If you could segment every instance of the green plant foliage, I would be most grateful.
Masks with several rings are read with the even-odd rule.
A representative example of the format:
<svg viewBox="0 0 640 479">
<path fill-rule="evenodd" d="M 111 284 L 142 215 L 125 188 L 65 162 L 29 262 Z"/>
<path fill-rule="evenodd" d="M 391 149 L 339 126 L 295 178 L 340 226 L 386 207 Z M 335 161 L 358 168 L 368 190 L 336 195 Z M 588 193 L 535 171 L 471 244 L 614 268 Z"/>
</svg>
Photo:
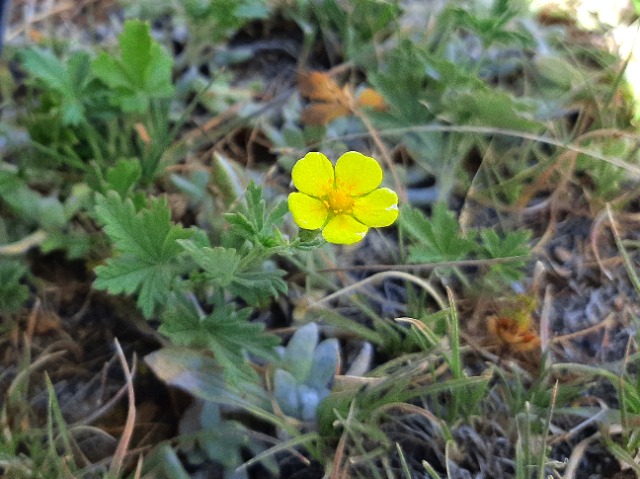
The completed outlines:
<svg viewBox="0 0 640 479">
<path fill-rule="evenodd" d="M 192 258 L 204 271 L 203 277 L 207 281 L 227 289 L 233 294 L 241 298 L 251 305 L 257 306 L 271 298 L 287 292 L 287 285 L 282 278 L 286 272 L 276 268 L 271 268 L 257 257 L 252 255 L 242 257 L 232 248 L 217 247 L 213 248 L 205 247 L 200 247 L 191 241 L 177 241 L 189 253 Z"/>
<path fill-rule="evenodd" d="M 534 42 L 530 35 L 522 31 L 510 29 L 510 27 L 514 18 L 520 15 L 528 7 L 524 2 L 516 0 L 495 0 L 489 10 L 485 7 L 476 8 L 476 12 L 471 12 L 467 9 L 452 7 L 450 12 L 456 24 L 471 31 L 481 38 L 486 49 L 495 43 L 499 43 L 511 46 L 516 45 L 523 47 L 529 46 Z"/>
<path fill-rule="evenodd" d="M 631 91 L 623 86 L 628 61 L 590 45 L 597 34 L 575 36 L 574 23 L 543 24 L 525 0 L 468 0 L 441 2 L 386 0 L 122 0 L 125 19 L 116 45 L 77 45 L 43 27 L 38 48 L 6 49 L 10 60 L 0 67 L 0 156 L 0 314 L 5 353 L 0 383 L 8 385 L 0 415 L 5 440 L 0 441 L 0 470 L 9 478 L 103 477 L 178 478 L 211 474 L 228 479 L 260 478 L 265 468 L 272 477 L 287 476 L 289 453 L 310 458 L 328 475 L 356 477 L 424 477 L 419 461 L 430 460 L 430 477 L 488 475 L 520 478 L 556 474 L 566 448 L 551 425 L 559 415 L 575 416 L 603 432 L 589 439 L 632 467 L 640 444 L 640 386 L 633 347 L 620 361 L 598 365 L 611 352 L 595 335 L 561 338 L 580 361 L 578 345 L 605 349 L 583 359 L 592 364 L 562 364 L 539 348 L 534 294 L 515 298 L 508 291 L 529 284 L 532 232 L 544 231 L 546 217 L 558 223 L 545 234 L 577 234 L 570 246 L 588 244 L 591 219 L 591 247 L 603 253 L 603 275 L 588 275 L 589 288 L 606 287 L 609 275 L 628 290 L 610 253 L 614 239 L 634 286 L 640 285 L 633 263 L 638 239 L 630 227 L 637 204 L 638 138 L 632 134 Z M 64 374 L 54 383 L 31 373 L 75 358 L 54 353 L 63 329 L 44 334 L 29 321 L 23 336 L 25 305 L 41 304 L 74 321 L 98 305 L 81 278 L 98 261 L 93 289 L 130 296 L 164 345 L 144 360 L 161 383 L 192 395 L 191 405 L 159 420 L 177 435 L 154 447 L 126 433 L 112 457 L 143 450 L 139 469 L 105 473 L 105 462 L 92 464 L 85 420 L 66 427 L 56 394 L 67 390 Z M 293 164 L 310 149 L 332 154 L 352 150 L 391 158 L 388 175 L 402 199 L 398 235 L 383 232 L 357 247 L 327 245 L 315 231 L 293 229 L 286 199 Z M 294 84 L 295 72 L 331 67 L 312 88 Z M 555 261 L 562 295 L 575 289 L 573 272 Z M 307 107 L 327 108 L 326 125 L 304 124 Z M 566 252 L 553 241 L 537 244 L 536 258 L 547 248 L 563 265 Z M 586 394 L 597 395 L 607 411 L 577 406 Z M 502 462 L 481 455 L 495 448 L 512 454 Z M 149 398 L 135 381 L 136 405 L 144 405 Z M 82 260 L 62 265 L 55 249 Z M 464 223 L 451 206 L 466 201 Z M 614 332 L 620 324 L 612 315 L 605 325 Z M 279 334 L 296 329 L 284 347 Z M 633 297 L 623 312 L 633 315 Z M 172 212 L 189 226 L 173 223 Z"/>
<path fill-rule="evenodd" d="M 179 448 L 186 456 L 190 464 L 201 464 L 208 460 L 214 460 L 224 468 L 224 477 L 238 479 L 250 477 L 244 472 L 239 473 L 235 471 L 243 462 L 243 451 L 249 449 L 254 456 L 264 451 L 265 447 L 261 442 L 252 440 L 251 430 L 240 422 L 223 418 L 220 405 L 214 402 L 201 400 L 195 400 L 191 407 L 186 411 L 180 423 L 180 434 L 189 436 L 179 440 Z M 272 458 L 262 461 L 262 465 L 268 467 L 271 473 L 277 476 L 278 472 L 277 464 Z"/>
<path fill-rule="evenodd" d="M 354 409 L 357 420 L 369 424 L 374 424 L 384 416 L 378 410 L 389 404 L 407 402 L 414 398 L 437 395 L 443 393 L 465 395 L 469 399 L 487 390 L 487 385 L 489 378 L 479 376 L 456 379 L 449 379 L 426 385 L 411 384 L 411 375 L 400 371 L 395 374 L 387 376 L 382 380 L 367 387 L 333 392 L 322 401 L 317 411 L 319 427 L 319 432 L 323 435 L 330 436 L 336 434 L 335 425 L 336 416 L 346 417 L 349 413 L 350 408 Z M 373 428 L 379 435 L 383 435 L 379 428 Z"/>
<path fill-rule="evenodd" d="M 32 233 L 34 228 L 46 234 L 40 246 L 43 252 L 49 252 L 55 250 L 64 250 L 69 258 L 82 258 L 91 250 L 91 234 L 75 227 L 71 221 L 77 213 L 86 208 L 89 202 L 89 193 L 86 186 L 74 185 L 63 203 L 55 194 L 44 194 L 30 187 L 29 182 L 23 175 L 16 171 L 5 170 L 0 172 L 0 204 L 4 209 L 6 217 L 1 220 L 2 228 L 7 231 L 5 242 L 15 241 L 21 236 Z"/>
<path fill-rule="evenodd" d="M 20 218 L 23 223 L 38 225 L 46 229 L 54 229 L 64 227 L 68 219 L 67 213 L 64 206 L 57 198 L 52 196 L 48 197 L 42 195 L 30 188 L 27 183 L 17 172 L 5 171 L 0 171 L 0 200 L 9 207 L 10 211 Z"/>
<path fill-rule="evenodd" d="M 174 295 L 163 316 L 159 331 L 167 336 L 173 344 L 192 347 L 207 348 L 213 352 L 216 360 L 222 367 L 226 378 L 233 381 L 241 380 L 254 381 L 257 377 L 247 361 L 247 353 L 260 358 L 272 360 L 276 358 L 274 347 L 280 342 L 278 337 L 264 332 L 263 324 L 248 322 L 251 310 L 247 308 L 237 310 L 220 296 L 215 300 L 212 314 L 202 315 L 185 300 Z"/>
<path fill-rule="evenodd" d="M 409 41 L 402 41 L 389 56 L 388 62 L 380 68 L 369 73 L 368 79 L 378 92 L 383 95 L 391 107 L 390 115 L 394 117 L 397 126 L 404 124 L 423 123 L 433 120 L 434 112 L 427 106 L 432 104 L 438 98 L 433 94 L 438 93 L 438 87 L 430 82 L 428 74 L 434 68 L 427 68 L 426 55 Z M 460 71 L 459 66 L 451 65 L 451 70 Z M 447 76 L 447 82 L 453 81 L 453 77 Z"/>
<path fill-rule="evenodd" d="M 318 2 L 308 2 L 308 6 L 314 18 L 306 22 L 316 22 L 321 26 L 320 31 L 326 38 L 327 43 L 333 48 L 340 49 L 344 56 L 359 65 L 371 64 L 375 59 L 375 39 L 385 37 L 391 34 L 396 27 L 396 22 L 401 9 L 398 0 L 380 2 L 367 0 L 358 0 L 345 4 L 335 0 L 323 0 Z M 339 37 L 334 36 L 337 32 Z"/>
<path fill-rule="evenodd" d="M 522 279 L 527 260 L 531 253 L 529 242 L 531 236 L 530 231 L 526 230 L 513 231 L 508 232 L 502 239 L 494 229 L 484 229 L 480 231 L 481 246 L 477 256 L 480 258 L 493 259 L 523 256 L 523 260 L 517 260 L 506 263 L 495 263 L 490 265 L 489 270 L 483 278 L 483 282 L 488 286 L 504 284 L 504 282 L 510 283 Z"/>
<path fill-rule="evenodd" d="M 607 201 L 619 194 L 620 190 L 628 179 L 628 172 L 621 168 L 606 161 L 583 154 L 578 154 L 576 161 L 576 169 L 588 179 L 585 183 L 587 188 L 594 191 L 598 198 Z M 640 163 L 637 158 L 635 142 L 624 137 L 601 141 L 585 142 L 589 149 L 600 153 L 604 156 L 619 158 L 625 158 L 625 162 L 637 165 Z"/>
<path fill-rule="evenodd" d="M 111 102 L 126 112 L 145 113 L 149 108 L 150 99 L 161 98 L 170 98 L 174 93 L 171 77 L 173 64 L 172 57 L 151 37 L 149 24 L 135 20 L 131 20 L 125 23 L 124 29 L 119 38 L 120 58 L 116 58 L 104 52 L 100 54 L 93 64 L 93 68 L 97 77 L 112 89 Z"/>
<path fill-rule="evenodd" d="M 270 413 L 270 402 L 262 386 L 258 385 L 251 381 L 243 381 L 236 376 L 236 381 L 229 381 L 229 376 L 225 374 L 219 362 L 207 350 L 173 346 L 168 348 L 164 348 L 145 356 L 144 360 L 159 378 L 167 384 L 184 390 L 198 398 L 228 406 L 246 409 L 289 430 L 285 422 Z"/>
<path fill-rule="evenodd" d="M 28 49 L 21 53 L 22 64 L 26 71 L 42 84 L 49 93 L 48 100 L 51 104 L 47 108 L 58 110 L 63 125 L 78 125 L 86 120 L 85 111 L 90 92 L 88 87 L 92 78 L 90 70 L 90 55 L 84 52 L 76 52 L 71 55 L 65 64 L 48 51 L 35 49 Z"/>
<path fill-rule="evenodd" d="M 167 302 L 167 293 L 175 279 L 184 269 L 177 260 L 183 250 L 176 240 L 192 238 L 196 231 L 185 229 L 171 222 L 171 213 L 165 199 L 151 199 L 148 207 L 137 212 L 131 199 L 123 199 L 115 192 L 110 192 L 105 196 L 97 195 L 95 213 L 115 247 L 116 256 L 108 259 L 104 265 L 98 266 L 95 270 L 97 277 L 94 283 L 94 288 L 106 290 L 113 294 L 138 294 L 137 303 L 144 315 L 148 318 L 152 316 L 157 307 Z"/>
<path fill-rule="evenodd" d="M 447 112 L 445 116 L 450 117 L 452 121 L 458 124 L 471 124 L 515 130 L 530 131 L 534 132 L 542 129 L 543 125 L 534 119 L 535 107 L 531 102 L 515 98 L 506 92 L 482 86 L 483 87 L 464 92 L 459 91 L 444 98 L 442 107 Z"/>
<path fill-rule="evenodd" d="M 0 259 L 0 315 L 3 313 L 13 313 L 19 310 L 27 300 L 29 296 L 29 290 L 25 283 L 28 272 L 27 266 L 16 260 Z"/>
<path fill-rule="evenodd" d="M 296 331 L 285 348 L 279 348 L 281 359 L 274 373 L 274 397 L 285 415 L 310 423 L 315 423 L 317 407 L 322 400 L 329 395 L 338 360 L 338 344 L 335 338 L 325 340 L 318 344 L 319 336 L 318 326 L 314 323 L 308 323 Z"/>
<path fill-rule="evenodd" d="M 214 163 L 212 168 L 213 172 L 211 180 L 218 190 L 224 204 L 229 207 L 240 197 L 244 194 L 245 186 L 249 182 L 247 178 L 247 171 L 239 166 L 237 163 L 232 161 L 220 154 L 215 153 L 213 159 Z M 251 188 L 255 187 L 253 184 Z"/>
<path fill-rule="evenodd" d="M 214 0 L 183 0 L 183 5 L 186 13 L 194 20 L 208 24 L 209 28 L 213 31 L 218 38 L 225 38 L 229 33 L 238 29 L 251 20 L 264 18 L 268 15 L 269 11 L 264 1 L 260 0 L 230 0 L 222 2 Z"/>
<path fill-rule="evenodd" d="M 287 292 L 287 283 L 282 279 L 286 272 L 277 268 L 271 262 L 264 262 L 259 269 L 249 269 L 238 272 L 229 287 L 230 291 L 251 305 L 258 306 L 262 305 L 271 299 Z"/>
<path fill-rule="evenodd" d="M 453 261 L 466 258 L 475 251 L 476 245 L 473 236 L 462 234 L 459 224 L 453 213 L 449 211 L 445 203 L 438 203 L 433 207 L 431 219 L 427 219 L 420 211 L 414 208 L 404 207 L 399 216 L 400 226 L 418 243 L 410 246 L 409 258 L 410 262 L 432 262 Z"/>
<path fill-rule="evenodd" d="M 19 56 L 27 76 L 27 84 L 33 86 L 32 107 L 22 119 L 28 130 L 32 144 L 38 154 L 28 161 L 34 165 L 48 167 L 54 162 L 88 174 L 92 187 L 96 185 L 95 176 L 101 178 L 116 159 L 138 157 L 142 169 L 140 182 L 147 184 L 157 176 L 161 158 L 172 139 L 169 117 L 170 102 L 174 95 L 172 80 L 173 59 L 158 42 L 151 38 L 149 25 L 138 20 L 126 21 L 120 39 L 120 53 L 117 57 L 103 51 L 92 62 L 90 54 L 83 52 L 72 53 L 65 59 L 56 57 L 48 51 L 29 49 Z"/>
<path fill-rule="evenodd" d="M 471 259 L 500 259 L 518 257 L 511 262 L 492 262 L 482 275 L 482 284 L 496 290 L 522 278 L 530 251 L 529 244 L 530 232 L 526 230 L 508 232 L 501 238 L 495 230 L 487 228 L 483 229 L 471 229 L 463 235 L 457 219 L 444 203 L 438 203 L 433 207 L 431 218 L 427 218 L 419 209 L 404 207 L 399 219 L 401 228 L 414 240 L 409 247 L 409 262 L 428 263 L 447 262 Z M 443 268 L 443 271 L 454 272 L 460 277 L 465 278 L 458 267 Z"/>
<path fill-rule="evenodd" d="M 237 254 L 235 249 L 220 247 L 211 248 L 207 247 L 200 248 L 190 240 L 179 240 L 179 244 L 189 253 L 194 260 L 204 271 L 204 276 L 207 281 L 216 284 L 221 287 L 228 287 L 232 282 L 239 266 L 242 258 Z"/>
<path fill-rule="evenodd" d="M 180 459 L 178 452 L 174 446 L 167 442 L 164 442 L 151 449 L 145 457 L 142 471 L 143 477 L 153 477 L 161 479 L 190 479 L 191 475 L 186 470 L 185 466 Z"/>
<path fill-rule="evenodd" d="M 218 361 L 205 352 L 190 348 L 172 347 L 162 349 L 147 355 L 144 359 L 154 373 L 166 384 L 182 389 L 197 398 L 195 406 L 188 410 L 181 424 L 181 432 L 188 434 L 185 438 L 179 438 L 180 448 L 197 463 L 201 460 L 198 456 L 205 455 L 210 458 L 220 461 L 227 471 L 238 467 L 239 453 L 249 450 L 256 454 L 264 448 L 253 432 L 241 424 L 223 417 L 219 412 L 233 410 L 246 410 L 295 437 L 300 433 L 280 417 L 271 412 L 271 400 L 263 388 L 251 381 L 244 381 L 239 378 L 230 378 L 223 373 Z M 260 462 L 276 476 L 277 467 L 271 457 L 263 457 Z M 193 448 L 194 442 L 198 444 L 198 449 Z M 160 463 L 165 462 L 158 457 Z"/>
<path fill-rule="evenodd" d="M 283 223 L 283 219 L 288 210 L 286 201 L 281 201 L 272 210 L 267 210 L 266 203 L 263 196 L 262 188 L 251 182 L 246 191 L 246 206 L 240 207 L 238 211 L 226 214 L 225 218 L 232 227 L 229 232 L 229 237 L 243 238 L 248 240 L 256 246 L 268 248 L 282 245 L 284 241 L 278 227 Z"/>
<path fill-rule="evenodd" d="M 93 162 L 92 167 L 92 175 L 88 175 L 88 180 L 93 190 L 104 195 L 110 190 L 115 191 L 123 198 L 127 197 L 132 190 L 138 183 L 142 176 L 142 167 L 138 158 L 121 158 L 115 162 L 114 166 L 108 168 L 105 175 L 102 174 L 102 168 Z"/>
</svg>

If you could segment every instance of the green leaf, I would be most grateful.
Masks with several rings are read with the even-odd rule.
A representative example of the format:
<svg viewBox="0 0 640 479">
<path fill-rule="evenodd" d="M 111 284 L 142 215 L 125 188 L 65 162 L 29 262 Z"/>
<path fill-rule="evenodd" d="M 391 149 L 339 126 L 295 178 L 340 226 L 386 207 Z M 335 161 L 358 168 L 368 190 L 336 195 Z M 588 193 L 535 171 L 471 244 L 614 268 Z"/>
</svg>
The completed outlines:
<svg viewBox="0 0 640 479">
<path fill-rule="evenodd" d="M 321 1 L 306 2 L 316 18 L 322 32 L 331 32 L 330 42 L 338 42 L 346 58 L 359 66 L 370 61 L 375 55 L 375 47 L 378 38 L 391 36 L 399 28 L 398 19 L 402 12 L 398 1 L 383 1 L 357 0 L 346 3 L 338 0 L 319 0 Z"/>
<path fill-rule="evenodd" d="M 228 209 L 242 195 L 246 182 L 247 170 L 237 163 L 218 153 L 214 153 L 211 169 L 212 173 L 211 179 L 217 190 L 223 202 Z"/>
<path fill-rule="evenodd" d="M 155 375 L 167 385 L 179 388 L 196 397 L 208 401 L 230 406 L 235 410 L 242 408 L 253 414 L 257 417 L 272 424 L 288 433 L 294 437 L 298 435 L 299 431 L 287 423 L 284 418 L 270 412 L 272 408 L 270 399 L 261 385 L 250 382 L 239 382 L 235 384 L 222 375 L 220 364 L 205 351 L 198 351 L 191 348 L 177 347 L 159 349 L 143 358 Z M 256 449 L 250 444 L 245 444 L 251 451 Z M 273 474 L 276 478 L 279 474 Z"/>
<path fill-rule="evenodd" d="M 410 247 L 409 261 L 414 262 L 432 262 L 453 261 L 467 258 L 476 248 L 475 242 L 461 232 L 459 224 L 453 213 L 449 211 L 445 203 L 440 202 L 433 207 L 431 219 L 427 219 L 418 209 L 405 207 L 399 216 L 401 227 L 418 243 Z"/>
<path fill-rule="evenodd" d="M 313 360 L 313 352 L 318 344 L 319 336 L 319 331 L 316 323 L 312 322 L 303 326 L 296 331 L 289 341 L 284 351 L 283 366 L 290 372 L 297 382 L 301 384 L 305 383 L 310 374 Z"/>
<path fill-rule="evenodd" d="M 0 171 L 0 199 L 8 206 L 11 211 L 20 216 L 23 221 L 31 221 L 47 229 L 53 229 L 62 228 L 67 222 L 63 204 L 55 197 L 47 197 L 43 196 L 29 187 L 25 181 L 17 174 L 9 171 Z"/>
<path fill-rule="evenodd" d="M 139 159 L 135 158 L 126 159 L 122 158 L 117 161 L 115 165 L 107 170 L 107 186 L 111 189 L 119 193 L 121 197 L 125 197 L 129 191 L 140 179 L 142 174 L 142 170 Z"/>
<path fill-rule="evenodd" d="M 180 423 L 180 431 L 182 436 L 189 436 L 195 440 L 202 450 L 207 459 L 214 461 L 223 466 L 225 470 L 235 469 L 243 463 L 243 453 L 248 448 L 254 456 L 264 451 L 266 446 L 251 440 L 252 436 L 251 430 L 240 422 L 221 417 L 220 405 L 211 401 L 195 400 L 182 416 Z M 189 464 L 201 464 L 200 452 L 195 446 L 194 441 L 182 439 L 177 447 L 187 455 Z M 278 477 L 275 461 L 271 460 L 269 465 L 274 472 L 274 476 Z M 164 477 L 175 477 L 164 474 Z"/>
<path fill-rule="evenodd" d="M 530 231 L 526 230 L 513 231 L 509 232 L 502 239 L 494 229 L 483 229 L 480 233 L 480 238 L 482 242 L 481 249 L 478 254 L 479 258 L 493 259 L 523 256 L 523 259 L 502 263 L 495 263 L 491 265 L 489 271 L 483 279 L 483 283 L 494 288 L 500 288 L 509 283 L 520 280 L 523 275 L 527 260 L 531 253 L 530 247 L 528 243 L 530 239 Z"/>
<path fill-rule="evenodd" d="M 267 18 L 269 11 L 263 0 L 228 0 L 224 1 L 210 0 L 182 0 L 185 11 L 192 21 L 208 26 L 210 35 L 215 39 L 225 38 L 232 31 L 236 31 L 243 25 L 251 20 Z"/>
<path fill-rule="evenodd" d="M 125 293 L 129 294 L 138 293 L 137 304 L 147 318 L 152 316 L 157 306 L 165 303 L 174 278 L 183 272 L 176 259 L 183 251 L 177 240 L 191 238 L 195 233 L 172 223 L 170 210 L 165 199 L 152 199 L 148 207 L 137 213 L 131 199 L 122 199 L 116 192 L 110 191 L 107 196 L 97 195 L 95 214 L 104 227 L 105 231 L 115 247 L 116 256 L 107 260 L 105 265 L 99 266 L 95 270 L 97 277 L 94 283 L 95 288 L 106 290 L 113 294 Z"/>
<path fill-rule="evenodd" d="M 90 63 L 89 54 L 82 52 L 76 52 L 69 59 L 66 65 L 50 52 L 36 49 L 28 49 L 21 54 L 23 66 L 28 73 L 37 79 L 52 93 L 56 95 L 59 104 L 63 125 L 77 125 L 85 120 L 84 91 L 90 79 Z"/>
<path fill-rule="evenodd" d="M 319 391 L 323 388 L 331 388 L 336 371 L 338 359 L 340 354 L 338 341 L 335 337 L 323 341 L 315 348 L 312 361 L 311 370 L 312 374 L 307 379 L 306 384 L 310 387 Z"/>
<path fill-rule="evenodd" d="M 223 376 L 220 364 L 206 352 L 183 347 L 163 348 L 144 357 L 145 361 L 160 380 L 171 386 L 178 387 L 199 398 L 217 403 L 243 407 L 256 405 L 265 409 L 269 408 L 269 404 L 262 388 L 256 387 L 250 383 L 239 384 L 240 387 L 234 387 L 228 383 Z"/>
<path fill-rule="evenodd" d="M 256 246 L 268 248 L 275 247 L 283 244 L 283 240 L 278 228 L 282 223 L 284 217 L 288 210 L 287 201 L 281 201 L 271 209 L 267 209 L 262 188 L 251 181 L 246 190 L 246 206 L 242 205 L 237 212 L 229 213 L 224 216 L 232 226 L 228 234 L 238 236 L 244 240 L 248 240 Z"/>
<path fill-rule="evenodd" d="M 176 345 L 195 347 L 205 347 L 213 351 L 216 359 L 223 369 L 228 380 L 255 380 L 255 373 L 247 361 L 247 353 L 266 359 L 273 360 L 278 359 L 274 349 L 280 341 L 277 336 L 265 333 L 263 324 L 249 322 L 250 309 L 236 310 L 222 298 L 218 298 L 211 314 L 201 317 L 193 306 L 186 300 L 174 297 L 168 308 L 159 331 L 167 336 Z"/>
<path fill-rule="evenodd" d="M 16 312 L 21 308 L 28 298 L 29 294 L 29 290 L 27 286 L 23 284 L 28 272 L 27 266 L 17 261 L 1 259 L 0 262 L 0 312 L 7 313 Z"/>
<path fill-rule="evenodd" d="M 234 249 L 219 247 L 214 248 L 204 247 L 200 247 L 188 240 L 179 240 L 178 242 L 191 256 L 194 260 L 205 272 L 205 277 L 223 287 L 228 286 L 232 281 L 240 263 L 241 259 Z"/>
<path fill-rule="evenodd" d="M 376 90 L 384 96 L 390 106 L 392 115 L 402 124 L 414 124 L 427 123 L 433 119 L 433 113 L 425 106 L 431 86 L 427 88 L 427 70 L 424 60 L 419 53 L 414 44 L 408 41 L 401 41 L 389 57 L 388 66 L 383 70 L 370 73 L 368 79 Z"/>
<path fill-rule="evenodd" d="M 452 19 L 459 25 L 470 30 L 479 36 L 483 41 L 485 48 L 487 48 L 494 43 L 499 43 L 509 45 L 528 46 L 532 44 L 533 40 L 530 35 L 522 31 L 511 31 L 509 28 L 512 19 L 521 13 L 521 9 L 526 7 L 518 2 L 502 0 L 495 1 L 490 11 L 483 10 L 481 15 L 469 12 L 467 9 L 459 8 L 451 8 L 450 10 Z"/>
<path fill-rule="evenodd" d="M 201 245 L 197 245 L 191 241 L 177 241 L 204 271 L 204 278 L 221 287 L 226 287 L 233 294 L 241 298 L 250 305 L 257 306 L 271 298 L 287 292 L 287 285 L 282 278 L 286 273 L 282 270 L 275 268 L 269 268 L 270 262 L 261 260 L 260 258 L 242 257 L 232 248 L 217 247 L 211 248 Z M 255 261 L 263 268 L 256 271 Z"/>
<path fill-rule="evenodd" d="M 58 230 L 48 232 L 47 237 L 40 246 L 42 253 L 48 253 L 57 250 L 61 250 L 65 251 L 66 257 L 70 259 L 85 259 L 95 245 L 95 235 L 91 235 L 84 231 L 65 228 Z"/>
<path fill-rule="evenodd" d="M 0 198 L 9 208 L 9 210 L 17 214 L 26 222 L 39 222 L 40 218 L 39 207 L 40 198 L 38 194 L 27 186 L 22 179 L 10 172 L 0 172 Z"/>
<path fill-rule="evenodd" d="M 156 98 L 170 98 L 174 93 L 174 88 L 171 81 L 173 62 L 172 57 L 151 37 L 149 24 L 138 20 L 129 20 L 125 23 L 123 31 L 119 38 L 120 58 L 115 57 L 103 52 L 98 57 L 93 64 L 93 69 L 97 77 L 115 91 L 112 101 L 126 112 L 145 113 L 148 109 L 150 100 Z"/>
<path fill-rule="evenodd" d="M 540 131 L 544 126 L 533 118 L 533 107 L 525 101 L 518 99 L 507 93 L 499 90 L 483 87 L 464 92 L 452 91 L 442 102 L 447 115 L 452 115 L 452 121 L 458 124 L 471 124 L 483 126 L 490 126 L 514 130 L 533 131 Z"/>
<path fill-rule="evenodd" d="M 259 306 L 273 297 L 277 297 L 280 294 L 286 294 L 287 290 L 287 283 L 281 278 L 287 273 L 280 269 L 268 269 L 264 267 L 270 264 L 268 262 L 263 265 L 263 270 L 256 270 L 242 271 L 236 274 L 233 280 L 229 286 L 230 291 L 241 298 L 249 304 L 255 306 Z"/>
<path fill-rule="evenodd" d="M 482 241 L 482 250 L 480 255 L 487 258 L 497 258 L 521 256 L 530 256 L 530 248 L 528 244 L 531 235 L 529 230 L 509 231 L 504 238 L 500 238 L 496 231 L 492 229 L 483 229 L 480 233 L 480 237 Z"/>
</svg>

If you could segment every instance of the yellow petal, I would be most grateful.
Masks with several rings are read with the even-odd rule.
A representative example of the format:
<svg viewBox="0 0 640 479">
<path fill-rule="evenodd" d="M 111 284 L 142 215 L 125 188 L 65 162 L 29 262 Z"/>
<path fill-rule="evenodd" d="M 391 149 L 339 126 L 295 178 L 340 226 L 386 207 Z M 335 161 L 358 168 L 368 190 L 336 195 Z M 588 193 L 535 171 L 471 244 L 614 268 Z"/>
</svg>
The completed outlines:
<svg viewBox="0 0 640 479">
<path fill-rule="evenodd" d="M 365 236 L 369 228 L 351 216 L 347 215 L 337 215 L 330 219 L 322 232 L 322 236 L 326 241 L 337 244 L 352 244 L 362 240 Z"/>
<path fill-rule="evenodd" d="M 374 190 L 380 185 L 383 175 L 381 167 L 375 159 L 366 156 L 358 152 L 352 151 L 343 154 L 338 160 L 335 167 L 336 185 L 338 189 L 344 189 L 352 196 L 359 196 L 367 194 Z"/>
<path fill-rule="evenodd" d="M 301 192 L 314 197 L 320 197 L 324 195 L 328 187 L 333 187 L 334 181 L 334 169 L 332 164 L 326 156 L 317 152 L 308 153 L 294 165 L 291 175 L 295 187 Z"/>
<path fill-rule="evenodd" d="M 312 230 L 321 228 L 326 222 L 328 215 L 328 210 L 322 201 L 302 193 L 295 192 L 288 195 L 288 205 L 296 224 L 302 228 Z"/>
<path fill-rule="evenodd" d="M 362 223 L 370 227 L 381 227 L 388 226 L 395 222 L 398 216 L 398 196 L 393 190 L 386 188 L 380 188 L 364 196 L 355 199 L 352 211 L 355 218 Z"/>
</svg>

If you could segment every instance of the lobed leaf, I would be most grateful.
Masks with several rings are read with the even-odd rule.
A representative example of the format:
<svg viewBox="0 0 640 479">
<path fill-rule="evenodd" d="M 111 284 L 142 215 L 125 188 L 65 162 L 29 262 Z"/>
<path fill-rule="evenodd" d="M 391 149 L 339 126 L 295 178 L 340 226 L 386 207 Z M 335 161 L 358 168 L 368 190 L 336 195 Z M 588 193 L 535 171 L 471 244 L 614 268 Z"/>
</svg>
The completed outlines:
<svg viewBox="0 0 640 479">
<path fill-rule="evenodd" d="M 195 233 L 172 223 L 169 209 L 165 199 L 152 199 L 148 208 L 136 212 L 133 202 L 129 199 L 122 199 L 115 191 L 109 191 L 107 196 L 97 195 L 95 213 L 115 247 L 116 256 L 107 260 L 105 265 L 98 266 L 95 270 L 97 277 L 93 285 L 99 289 L 103 289 L 115 294 L 124 293 L 129 294 L 138 293 L 137 303 L 146 317 L 150 317 L 157 306 L 165 302 L 173 280 L 181 271 L 176 259 L 183 251 L 177 240 L 191 238 Z"/>
<path fill-rule="evenodd" d="M 57 95 L 63 124 L 68 125 L 77 125 L 85 120 L 85 107 L 84 103 L 85 89 L 91 77 L 90 72 L 90 63 L 89 54 L 82 52 L 75 52 L 65 64 L 49 51 L 34 49 L 28 49 L 21 53 L 23 67 L 30 74 L 37 79 L 48 89 Z"/>
<path fill-rule="evenodd" d="M 174 297 L 168 308 L 159 331 L 169 337 L 175 345 L 205 347 L 214 352 L 216 359 L 223 369 L 230 380 L 241 378 L 248 380 L 255 378 L 255 373 L 247 361 L 247 352 L 265 359 L 276 359 L 276 354 L 274 348 L 280 342 L 278 337 L 264 332 L 264 328 L 262 324 L 248 322 L 250 311 L 246 309 L 242 310 L 235 310 L 232 305 L 219 301 L 215 305 L 212 313 L 201 317 L 191 304 L 182 299 Z"/>
<path fill-rule="evenodd" d="M 419 210 L 412 208 L 404 208 L 403 212 L 399 215 L 401 227 L 418 242 L 411 247 L 409 257 L 411 262 L 428 262 L 451 261 L 467 258 L 476 248 L 475 242 L 461 231 L 458 221 L 453 214 L 447 207 L 445 203 L 438 203 L 433 207 L 431 219 L 427 219 Z"/>
<path fill-rule="evenodd" d="M 102 52 L 93 63 L 93 68 L 97 77 L 114 90 L 113 102 L 118 105 L 125 111 L 143 113 L 148 110 L 150 100 L 154 98 L 170 98 L 173 94 L 172 76 L 173 58 L 151 37 L 149 24 L 138 20 L 130 20 L 125 23 L 123 31 L 119 38 L 120 58 Z"/>
</svg>

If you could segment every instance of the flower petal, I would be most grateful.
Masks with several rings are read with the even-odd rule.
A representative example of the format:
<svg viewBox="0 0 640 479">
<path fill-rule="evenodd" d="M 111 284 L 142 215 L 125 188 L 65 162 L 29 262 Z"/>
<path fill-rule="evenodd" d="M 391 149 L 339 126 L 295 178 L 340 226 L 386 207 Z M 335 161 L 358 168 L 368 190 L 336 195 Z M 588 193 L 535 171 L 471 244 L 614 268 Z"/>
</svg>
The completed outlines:
<svg viewBox="0 0 640 479">
<path fill-rule="evenodd" d="M 388 226 L 395 222 L 398 216 L 398 196 L 393 190 L 386 188 L 380 188 L 364 196 L 355 199 L 352 212 L 355 218 L 362 223 L 370 227 L 381 227 Z"/>
<path fill-rule="evenodd" d="M 358 221 L 354 217 L 347 215 L 337 215 L 330 219 L 322 232 L 322 236 L 326 241 L 337 244 L 352 244 L 362 240 L 365 236 L 368 230 L 368 227 Z"/>
<path fill-rule="evenodd" d="M 317 152 L 309 152 L 293 166 L 291 175 L 295 187 L 301 192 L 314 197 L 318 198 L 324 195 L 328 187 L 333 186 L 335 177 L 333 165 L 327 157 L 321 153 Z"/>
<path fill-rule="evenodd" d="M 353 150 L 342 155 L 337 161 L 335 168 L 336 184 L 339 189 L 345 189 L 352 196 L 360 196 L 369 193 L 377 188 L 381 183 L 383 176 L 382 169 L 376 160 Z"/>
<path fill-rule="evenodd" d="M 299 227 L 312 230 L 321 228 L 325 223 L 328 217 L 328 210 L 322 201 L 302 193 L 294 192 L 288 195 L 288 205 L 295 222 Z"/>
</svg>

